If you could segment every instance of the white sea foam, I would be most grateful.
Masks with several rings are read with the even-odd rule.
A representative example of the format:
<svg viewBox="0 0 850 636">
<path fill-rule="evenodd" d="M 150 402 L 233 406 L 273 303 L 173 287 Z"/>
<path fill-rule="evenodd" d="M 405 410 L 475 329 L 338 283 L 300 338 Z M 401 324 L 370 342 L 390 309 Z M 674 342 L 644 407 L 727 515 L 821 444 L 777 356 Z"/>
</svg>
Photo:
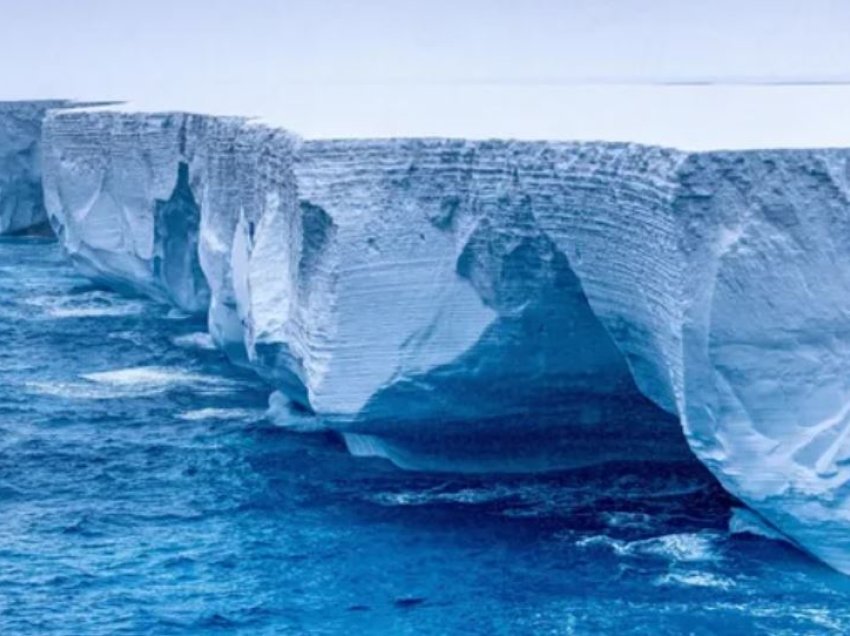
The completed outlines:
<svg viewBox="0 0 850 636">
<path fill-rule="evenodd" d="M 629 554 L 629 542 L 623 540 L 615 539 L 606 535 L 592 535 L 594 536 L 583 537 L 575 542 L 576 546 L 580 548 L 600 548 L 609 549 L 619 556 L 625 556 Z M 572 535 L 566 535 L 568 538 Z"/>
<path fill-rule="evenodd" d="M 649 555 L 653 555 L 672 560 L 682 562 L 714 561 L 718 558 L 716 547 L 718 535 L 703 533 L 681 533 L 662 536 L 646 540 L 633 542 L 630 547 L 634 552 Z"/>
<path fill-rule="evenodd" d="M 605 512 L 600 515 L 605 524 L 613 528 L 647 528 L 651 526 L 651 516 L 645 513 L 616 511 L 612 512 Z"/>
<path fill-rule="evenodd" d="M 71 296 L 40 296 L 29 298 L 24 301 L 26 305 L 37 309 L 41 317 L 62 319 L 71 318 L 116 317 L 128 316 L 141 314 L 148 305 L 142 300 L 127 299 L 102 291 L 94 291 Z"/>
<path fill-rule="evenodd" d="M 177 415 L 179 419 L 190 421 L 219 420 L 240 420 L 248 422 L 257 422 L 265 417 L 264 411 L 258 409 L 236 408 L 203 408 L 183 412 Z"/>
<path fill-rule="evenodd" d="M 389 507 L 400 506 L 419 506 L 439 504 L 468 504 L 472 505 L 485 503 L 502 499 L 510 494 L 509 490 L 502 487 L 484 488 L 469 488 L 448 492 L 444 491 L 442 485 L 423 491 L 391 492 L 378 493 L 367 498 L 370 502 Z"/>
<path fill-rule="evenodd" d="M 751 617 L 772 619 L 777 618 L 786 619 L 790 617 L 797 620 L 809 622 L 821 629 L 813 633 L 824 634 L 847 634 L 850 624 L 840 616 L 832 609 L 820 606 L 801 606 L 796 604 L 792 607 L 785 599 L 774 601 L 762 599 L 758 601 L 752 601 L 745 604 L 724 602 L 706 604 L 703 608 L 715 612 L 741 612 Z M 788 631 L 782 633 L 801 633 Z"/>
<path fill-rule="evenodd" d="M 184 369 L 171 367 L 143 366 L 83 374 L 83 378 L 94 382 L 117 385 L 159 385 L 188 384 L 205 381 L 208 376 L 193 373 Z"/>
<path fill-rule="evenodd" d="M 203 394 L 218 394 L 232 392 L 245 385 L 242 382 L 224 377 L 197 373 L 177 367 L 142 366 L 84 374 L 79 381 L 61 382 L 30 382 L 25 385 L 27 390 L 32 393 L 72 399 L 108 399 L 142 397 L 158 394 L 174 388 L 182 388 Z"/>
<path fill-rule="evenodd" d="M 158 389 L 146 387 L 121 387 L 99 384 L 92 382 L 57 382 L 35 381 L 25 383 L 25 390 L 30 394 L 74 400 L 99 400 L 133 398 L 154 395 L 160 392 Z"/>
<path fill-rule="evenodd" d="M 145 333 L 137 331 L 119 331 L 117 332 L 108 333 L 107 338 L 113 340 L 119 340 L 127 342 L 140 347 L 144 345 L 146 341 Z"/>
<path fill-rule="evenodd" d="M 658 586 L 675 586 L 694 587 L 713 588 L 727 590 L 736 586 L 735 581 L 728 577 L 701 571 L 689 571 L 685 572 L 671 572 L 655 578 L 654 584 Z"/>
<path fill-rule="evenodd" d="M 152 389 L 165 390 L 175 387 L 188 387 L 205 392 L 211 392 L 215 393 L 234 389 L 240 387 L 243 383 L 233 379 L 212 375 L 196 373 L 186 369 L 178 367 L 140 366 L 86 374 L 82 376 L 87 381 L 120 387 L 136 387 L 142 389 Z"/>
<path fill-rule="evenodd" d="M 702 562 L 715 561 L 720 558 L 717 548 L 718 535 L 706 533 L 678 533 L 634 541 L 625 541 L 602 535 L 583 538 L 576 542 L 576 546 L 585 548 L 594 547 L 602 547 L 611 549 L 616 555 L 633 557 L 646 556 L 658 557 L 675 562 Z"/>
<path fill-rule="evenodd" d="M 101 317 L 117 317 L 135 315 L 140 314 L 144 308 L 141 302 L 137 304 L 131 304 L 114 306 L 90 306 L 60 307 L 52 308 L 46 312 L 50 317 L 57 318 L 78 318 Z"/>
</svg>

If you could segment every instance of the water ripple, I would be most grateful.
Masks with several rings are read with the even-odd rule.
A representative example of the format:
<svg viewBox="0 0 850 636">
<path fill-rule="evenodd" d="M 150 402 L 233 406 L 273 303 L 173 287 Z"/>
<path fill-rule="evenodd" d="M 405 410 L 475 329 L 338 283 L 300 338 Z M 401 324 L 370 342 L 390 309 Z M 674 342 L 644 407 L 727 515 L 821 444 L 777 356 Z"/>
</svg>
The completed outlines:
<svg viewBox="0 0 850 636">
<path fill-rule="evenodd" d="M 70 271 L 56 245 L 42 240 L 4 240 L 0 244 L 0 481 L 0 632 L 4 634 L 396 634 L 817 634 L 850 632 L 850 580 L 819 566 L 786 543 L 728 533 L 732 502 L 699 465 L 616 464 L 557 474 L 529 476 L 456 476 L 400 472 L 384 461 L 351 458 L 335 435 L 293 432 L 320 429 L 316 420 L 269 393 L 256 378 L 232 366 L 211 345 L 201 320 L 94 287 Z"/>
</svg>

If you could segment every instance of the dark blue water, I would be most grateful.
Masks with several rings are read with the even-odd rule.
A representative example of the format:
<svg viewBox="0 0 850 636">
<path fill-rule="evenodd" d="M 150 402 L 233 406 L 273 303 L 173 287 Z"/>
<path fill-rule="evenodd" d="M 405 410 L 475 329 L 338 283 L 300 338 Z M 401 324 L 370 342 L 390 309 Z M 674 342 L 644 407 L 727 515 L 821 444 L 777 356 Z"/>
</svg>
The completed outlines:
<svg viewBox="0 0 850 636">
<path fill-rule="evenodd" d="M 33 238 L 0 241 L 0 634 L 753 634 L 821 634 L 850 632 L 850 582 L 782 543 L 726 532 L 731 502 L 697 465 L 626 465 L 535 477 L 457 477 L 400 472 L 379 460 L 352 459 L 331 437 L 302 435 L 279 429 L 263 418 L 267 391 L 254 378 L 231 367 L 202 337 L 203 325 L 142 300 L 127 299 L 93 287 L 66 266 L 55 244 Z"/>
</svg>

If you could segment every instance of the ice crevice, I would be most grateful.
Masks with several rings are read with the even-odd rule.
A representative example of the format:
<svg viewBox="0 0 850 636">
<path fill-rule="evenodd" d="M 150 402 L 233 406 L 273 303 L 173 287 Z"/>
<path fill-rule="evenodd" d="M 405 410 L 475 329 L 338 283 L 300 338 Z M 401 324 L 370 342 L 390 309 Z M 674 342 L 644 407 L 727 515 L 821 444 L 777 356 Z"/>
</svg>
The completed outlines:
<svg viewBox="0 0 850 636">
<path fill-rule="evenodd" d="M 529 470 L 629 459 L 676 460 L 696 455 L 728 490 L 799 545 L 839 570 L 850 573 L 850 525 L 847 402 L 850 390 L 850 151 L 841 149 L 690 152 L 636 144 L 413 139 L 312 141 L 252 121 L 185 114 L 80 109 L 51 111 L 44 123 L 41 145 L 44 200 L 51 221 L 68 255 L 90 277 L 208 315 L 210 336 L 236 363 L 256 370 L 275 390 L 345 437 L 353 453 L 385 456 L 410 469 Z"/>
</svg>

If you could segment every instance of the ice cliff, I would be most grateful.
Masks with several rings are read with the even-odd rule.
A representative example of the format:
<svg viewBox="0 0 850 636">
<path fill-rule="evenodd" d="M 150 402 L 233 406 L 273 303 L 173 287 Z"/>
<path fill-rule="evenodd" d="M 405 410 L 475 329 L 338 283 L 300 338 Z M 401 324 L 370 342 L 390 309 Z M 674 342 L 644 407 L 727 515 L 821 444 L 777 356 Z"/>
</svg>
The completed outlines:
<svg viewBox="0 0 850 636">
<path fill-rule="evenodd" d="M 850 184 L 850 150 L 687 152 L 634 144 L 432 140 L 304 141 L 277 129 L 240 120 L 188 115 L 85 110 L 52 112 L 44 124 L 44 194 L 50 220 L 71 258 L 87 275 L 119 288 L 140 291 L 189 311 L 207 313 L 211 335 L 236 363 L 252 367 L 287 398 L 316 413 L 323 424 L 344 433 L 353 452 L 383 454 L 408 467 L 523 468 L 511 446 L 529 438 L 550 452 L 559 431 L 558 462 L 576 464 L 626 458 L 677 458 L 682 438 L 728 489 L 805 549 L 843 572 L 850 573 Z"/>
<path fill-rule="evenodd" d="M 42 122 L 48 109 L 66 107 L 67 101 L 42 101 L 0 102 L 0 235 L 22 232 L 46 224 L 47 220 L 42 198 L 40 148 Z"/>
</svg>

